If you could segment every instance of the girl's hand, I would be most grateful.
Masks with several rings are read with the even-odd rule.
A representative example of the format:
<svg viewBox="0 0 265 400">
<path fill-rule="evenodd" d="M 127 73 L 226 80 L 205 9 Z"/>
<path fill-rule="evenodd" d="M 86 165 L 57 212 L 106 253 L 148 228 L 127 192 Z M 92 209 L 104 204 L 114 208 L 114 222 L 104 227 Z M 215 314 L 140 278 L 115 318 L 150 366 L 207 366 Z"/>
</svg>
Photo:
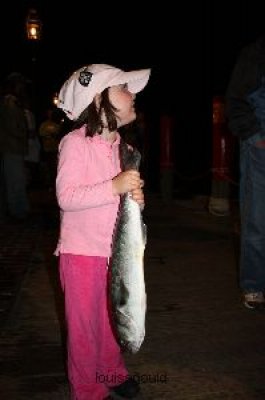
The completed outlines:
<svg viewBox="0 0 265 400">
<path fill-rule="evenodd" d="M 131 191 L 131 195 L 132 199 L 138 203 L 142 210 L 143 210 L 145 202 L 144 201 L 144 194 L 141 188 L 137 189 L 135 189 Z"/>
<path fill-rule="evenodd" d="M 140 175 L 138 171 L 134 170 L 127 170 L 129 171 L 122 172 L 112 179 L 113 194 L 116 195 L 120 195 L 128 192 L 132 192 L 135 190 L 141 190 L 141 186 L 143 186 L 143 182 L 140 178 Z"/>
</svg>

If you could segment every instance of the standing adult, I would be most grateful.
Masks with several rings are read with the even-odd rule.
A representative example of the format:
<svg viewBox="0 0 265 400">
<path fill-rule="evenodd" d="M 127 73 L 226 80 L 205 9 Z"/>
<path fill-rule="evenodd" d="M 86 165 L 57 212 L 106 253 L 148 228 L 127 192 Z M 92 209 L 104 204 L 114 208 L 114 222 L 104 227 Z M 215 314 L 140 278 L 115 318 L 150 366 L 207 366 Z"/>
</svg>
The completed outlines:
<svg viewBox="0 0 265 400">
<path fill-rule="evenodd" d="M 265 36 L 263 36 L 242 49 L 232 73 L 226 96 L 226 112 L 230 129 L 234 135 L 238 137 L 240 144 L 240 202 L 241 224 L 241 246 L 240 269 L 240 284 L 243 294 L 243 304 L 250 309 L 265 309 L 265 303 L 264 293 L 265 289 L 265 177 Z"/>
<path fill-rule="evenodd" d="M 27 81 L 25 77 L 17 72 L 9 74 L 3 85 L 3 92 L 0 101 L 0 145 L 2 185 L 1 190 L 4 195 L 8 215 L 16 220 L 24 220 L 27 216 L 29 212 L 29 202 L 26 189 L 26 172 L 24 159 L 28 151 L 28 134 L 27 123 L 24 111 L 24 107 L 27 100 Z"/>
<path fill-rule="evenodd" d="M 61 124 L 59 118 L 60 114 L 59 114 L 57 109 L 49 108 L 47 111 L 47 115 L 45 120 L 40 124 L 39 131 L 39 135 L 41 139 L 45 169 L 45 184 L 49 189 L 53 189 L 55 187 L 55 183 L 57 166 L 57 156 L 61 130 Z"/>
</svg>

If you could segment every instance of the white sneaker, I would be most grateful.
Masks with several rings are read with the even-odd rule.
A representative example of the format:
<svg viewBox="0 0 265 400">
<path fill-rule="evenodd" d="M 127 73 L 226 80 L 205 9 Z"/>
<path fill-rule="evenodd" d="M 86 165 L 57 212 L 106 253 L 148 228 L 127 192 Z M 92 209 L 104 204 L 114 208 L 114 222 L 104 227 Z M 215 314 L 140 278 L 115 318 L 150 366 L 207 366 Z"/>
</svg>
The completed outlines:
<svg viewBox="0 0 265 400">
<path fill-rule="evenodd" d="M 247 309 L 264 309 L 265 307 L 265 300 L 263 292 L 247 292 L 249 293 L 244 293 L 243 298 L 243 303 Z"/>
</svg>

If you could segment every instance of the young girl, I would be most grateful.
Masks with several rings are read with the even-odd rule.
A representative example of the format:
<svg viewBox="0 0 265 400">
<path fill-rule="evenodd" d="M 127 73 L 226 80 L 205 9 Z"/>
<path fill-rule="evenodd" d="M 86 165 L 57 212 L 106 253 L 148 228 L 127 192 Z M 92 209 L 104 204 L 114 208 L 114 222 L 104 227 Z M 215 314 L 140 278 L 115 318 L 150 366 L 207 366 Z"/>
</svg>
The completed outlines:
<svg viewBox="0 0 265 400">
<path fill-rule="evenodd" d="M 111 255 L 112 237 L 118 210 L 120 195 L 130 191 L 134 200 L 141 205 L 145 204 L 142 189 L 143 183 L 138 172 L 134 170 L 121 172 L 119 154 L 120 137 L 116 129 L 133 121 L 136 117 L 134 106 L 135 94 L 143 89 L 149 80 L 150 69 L 127 72 L 105 64 L 93 64 L 77 70 L 64 84 L 60 92 L 58 105 L 74 123 L 73 130 L 62 139 L 59 148 L 59 158 L 56 188 L 58 203 L 61 210 L 61 219 L 60 236 L 55 254 L 60 256 L 60 278 L 65 297 L 65 312 L 68 334 L 68 375 L 70 383 L 72 400 L 95 400 L 110 399 L 109 391 L 113 391 L 125 398 L 135 397 L 139 390 L 138 383 L 129 377 L 120 349 L 115 339 L 111 326 L 109 312 L 107 306 L 107 276 L 108 260 Z"/>
</svg>

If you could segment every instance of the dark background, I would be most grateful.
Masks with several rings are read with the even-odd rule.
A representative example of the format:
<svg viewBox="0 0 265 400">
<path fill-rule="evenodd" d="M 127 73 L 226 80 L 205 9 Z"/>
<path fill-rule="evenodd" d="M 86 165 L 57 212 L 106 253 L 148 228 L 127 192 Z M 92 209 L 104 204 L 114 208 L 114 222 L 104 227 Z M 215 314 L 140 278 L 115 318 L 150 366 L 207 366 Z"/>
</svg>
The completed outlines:
<svg viewBox="0 0 265 400">
<path fill-rule="evenodd" d="M 0 70 L 1 78 L 10 72 L 19 70 L 33 80 L 36 100 L 37 118 L 41 120 L 45 110 L 52 100 L 53 94 L 59 90 L 62 84 L 75 69 L 90 63 L 108 63 L 125 69 L 152 68 L 150 83 L 138 97 L 138 105 L 146 112 L 151 130 L 150 136 L 151 182 L 155 188 L 159 171 L 159 117 L 164 112 L 171 114 L 175 120 L 174 131 L 175 183 L 176 188 L 186 186 L 195 191 L 204 192 L 210 190 L 212 147 L 212 97 L 217 94 L 224 94 L 232 68 L 241 47 L 265 30 L 265 1 L 214 1 L 208 5 L 204 1 L 176 3 L 165 1 L 156 4 L 133 1 L 115 2 L 92 2 L 78 1 L 65 3 L 61 1 L 21 1 L 5 3 L 5 9 L 2 13 L 1 35 L 2 43 Z M 30 7 L 36 7 L 43 24 L 42 38 L 39 43 L 31 43 L 26 39 L 25 24 L 27 13 Z"/>
<path fill-rule="evenodd" d="M 126 69 L 134 69 L 150 67 L 152 71 L 150 82 L 143 92 L 138 97 L 138 104 L 146 113 L 150 127 L 150 178 L 151 186 L 157 187 L 159 168 L 159 120 L 161 113 L 166 112 L 174 116 L 175 121 L 174 138 L 174 149 L 176 161 L 176 168 L 180 168 L 185 172 L 190 168 L 190 173 L 202 167 L 196 165 L 197 151 L 201 151 L 201 158 L 207 161 L 209 157 L 201 140 L 199 131 L 205 134 L 206 129 L 202 127 L 201 109 L 202 105 L 201 97 L 203 92 L 202 83 L 202 25 L 201 18 L 202 12 L 199 5 L 191 10 L 189 6 L 180 6 L 171 2 L 158 3 L 157 5 L 134 1 L 116 2 L 93 2 L 77 1 L 69 3 L 58 1 L 49 2 L 31 1 L 20 1 L 20 2 L 5 4 L 5 14 L 8 27 L 1 26 L 3 61 L 0 65 L 1 77 L 10 72 L 19 70 L 33 79 L 36 101 L 37 117 L 41 120 L 45 109 L 50 102 L 54 93 L 58 91 L 63 83 L 75 69 L 90 63 L 108 63 Z M 38 44 L 27 41 L 25 33 L 25 20 L 29 7 L 36 7 L 43 24 L 42 39 Z M 37 58 L 34 63 L 31 58 Z"/>
<path fill-rule="evenodd" d="M 213 53 L 212 64 L 213 67 L 212 94 L 223 94 L 227 86 L 230 74 L 236 60 L 237 55 L 242 47 L 254 40 L 260 35 L 265 33 L 265 1 L 247 0 L 237 1 L 223 2 L 214 1 L 212 12 L 213 19 L 212 26 L 213 37 L 212 46 Z"/>
<path fill-rule="evenodd" d="M 184 105 L 190 96 L 189 90 L 193 87 L 197 90 L 201 89 L 202 43 L 202 21 L 200 16 L 202 12 L 198 6 L 191 10 L 188 6 L 171 5 L 167 1 L 156 6 L 145 4 L 147 10 L 143 10 L 144 2 L 124 2 L 120 4 L 116 2 L 92 2 L 78 1 L 67 4 L 61 1 L 19 1 L 5 4 L 6 10 L 2 17 L 6 16 L 6 27 L 1 26 L 1 35 L 3 39 L 4 61 L 1 65 L 2 74 L 19 68 L 28 75 L 32 74 L 32 55 L 36 56 L 34 76 L 42 93 L 44 99 L 48 94 L 58 90 L 67 77 L 76 69 L 86 64 L 104 62 L 128 69 L 152 67 L 152 78 L 144 94 L 151 102 L 150 107 L 161 110 L 176 112 L 179 106 Z M 40 43 L 36 44 L 28 42 L 25 35 L 25 21 L 28 9 L 32 6 L 37 8 L 43 24 L 42 39 Z M 179 26 L 183 23 L 184 27 Z"/>
</svg>

